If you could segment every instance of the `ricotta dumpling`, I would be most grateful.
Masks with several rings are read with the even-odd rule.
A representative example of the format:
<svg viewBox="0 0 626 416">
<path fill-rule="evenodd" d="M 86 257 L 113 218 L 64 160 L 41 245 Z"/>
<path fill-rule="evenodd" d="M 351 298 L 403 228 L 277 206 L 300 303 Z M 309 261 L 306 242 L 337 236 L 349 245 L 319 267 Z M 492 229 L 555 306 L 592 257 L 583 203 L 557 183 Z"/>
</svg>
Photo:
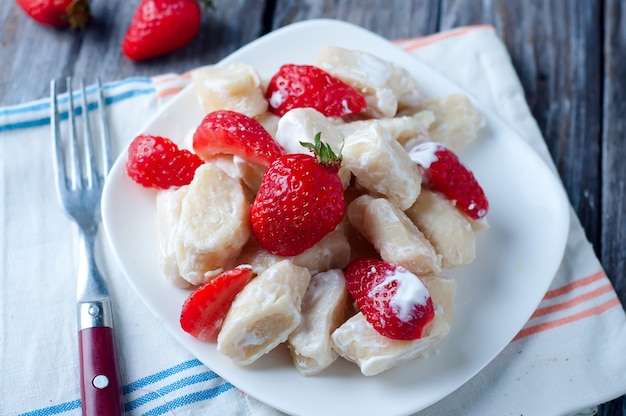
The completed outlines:
<svg viewBox="0 0 626 416">
<path fill-rule="evenodd" d="M 272 265 L 282 260 L 288 259 L 296 265 L 307 268 L 312 275 L 332 269 L 342 269 L 349 263 L 351 254 L 351 247 L 346 235 L 344 224 L 339 224 L 337 228 L 326 235 L 317 243 L 303 252 L 295 256 L 285 257 L 270 253 L 261 247 L 256 239 L 252 236 L 243 248 L 241 253 L 235 261 L 233 267 L 239 264 L 249 264 L 252 268 L 254 273 L 260 274 Z"/>
<path fill-rule="evenodd" d="M 364 114 L 374 118 L 393 117 L 399 112 L 405 111 L 410 112 L 423 102 L 423 94 L 415 78 L 405 69 L 391 62 L 386 61 L 366 52 L 351 50 L 333 46 L 326 46 L 314 60 L 313 64 L 321 68 L 350 85 L 365 96 L 367 104 Z"/>
<path fill-rule="evenodd" d="M 241 157 L 236 155 L 226 154 L 218 154 L 206 159 L 206 162 L 214 164 L 230 176 L 235 179 L 241 182 L 248 194 L 249 199 L 251 202 L 258 191 L 264 172 L 265 174 L 266 167 L 255 163 L 249 162 Z"/>
<path fill-rule="evenodd" d="M 386 197 L 402 210 L 409 208 L 415 201 L 421 190 L 422 175 L 416 163 L 412 161 L 404 147 L 391 137 L 388 131 L 378 123 L 373 123 L 368 129 L 346 137 L 342 153 L 343 157 L 342 164 L 351 171 L 359 185 L 375 193 Z"/>
<path fill-rule="evenodd" d="M 420 278 L 421 280 L 427 288 L 432 298 L 436 316 L 440 316 L 448 325 L 452 326 L 453 306 L 456 294 L 457 284 L 454 279 L 444 277 L 436 275 L 427 275 Z"/>
<path fill-rule="evenodd" d="M 468 218 L 457 209 L 453 205 L 446 197 L 439 193 L 424 188 L 416 201 L 405 213 L 417 226 L 423 233 L 433 246 L 438 254 L 442 256 L 442 267 L 452 268 L 471 263 L 476 258 L 476 243 L 475 234 Z"/>
<path fill-rule="evenodd" d="M 331 365 L 338 357 L 338 353 L 331 348 L 330 334 L 348 318 L 350 309 L 348 292 L 343 271 L 339 269 L 334 269 L 326 272 L 318 273 L 312 277 L 303 299 L 301 312 L 302 320 L 300 324 L 290 335 L 288 339 L 288 346 L 292 356 L 295 367 L 304 375 L 316 375 Z"/>
<path fill-rule="evenodd" d="M 191 285 L 188 281 L 182 278 L 180 272 L 176 256 L 178 237 L 178 229 L 181 211 L 182 201 L 187 192 L 187 185 L 178 188 L 174 188 L 158 191 L 156 198 L 157 238 L 159 243 L 158 258 L 159 266 L 165 278 L 176 286 L 182 288 L 186 288 Z"/>
<path fill-rule="evenodd" d="M 249 204 L 244 190 L 239 180 L 233 178 L 212 163 L 205 163 L 197 169 L 192 181 L 188 186 L 186 195 L 182 198 L 177 236 L 176 257 L 181 276 L 193 285 L 201 285 L 225 270 L 240 253 L 251 234 L 249 222 Z"/>
<path fill-rule="evenodd" d="M 430 126 L 428 132 L 431 140 L 437 142 L 441 143 L 452 150 L 457 151 L 467 146 L 475 140 L 485 125 L 485 120 L 475 107 L 469 98 L 462 94 L 452 94 L 441 97 L 431 98 L 423 103 L 420 108 L 427 111 L 432 111 L 435 117 L 435 121 Z"/>
<path fill-rule="evenodd" d="M 231 110 L 253 117 L 263 114 L 267 111 L 268 105 L 263 93 L 261 80 L 255 67 L 243 63 L 235 63 L 224 67 L 220 66 L 207 66 L 199 68 L 191 72 L 192 84 L 203 108 L 207 114 L 217 110 Z"/>
<path fill-rule="evenodd" d="M 367 195 L 362 195 L 354 200 L 348 207 L 347 211 L 350 222 L 376 249 L 383 260 L 402 266 L 416 275 L 435 274 L 439 273 L 441 269 L 441 257 L 421 231 L 417 227 L 404 213 L 385 198 L 377 198 Z"/>
<path fill-rule="evenodd" d="M 412 115 L 401 116 L 389 118 L 368 119 L 364 120 L 357 120 L 344 123 L 338 123 L 337 127 L 345 138 L 353 134 L 365 131 L 370 128 L 373 124 L 377 123 L 390 134 L 391 138 L 397 141 L 404 146 L 404 144 L 410 141 L 413 143 L 421 143 L 431 141 L 428 130 L 435 120 L 435 117 L 432 111 L 425 110 Z"/>
<path fill-rule="evenodd" d="M 428 329 L 428 333 L 424 337 L 409 341 L 397 340 L 386 337 L 377 332 L 360 311 L 336 329 L 331 336 L 331 341 L 334 349 L 344 358 L 358 365 L 363 375 L 372 376 L 418 358 L 432 352 L 441 339 L 449 332 L 450 327 L 443 317 L 436 314 Z"/>
<path fill-rule="evenodd" d="M 303 297 L 311 278 L 308 269 L 294 265 L 290 260 L 283 260 L 271 266 L 262 273 L 251 280 L 237 296 L 233 302 L 223 322 L 217 341 L 217 351 L 229 357 L 235 364 L 244 366 L 252 363 L 288 339 L 289 335 L 297 328 L 301 321 L 301 310 Z"/>
</svg>

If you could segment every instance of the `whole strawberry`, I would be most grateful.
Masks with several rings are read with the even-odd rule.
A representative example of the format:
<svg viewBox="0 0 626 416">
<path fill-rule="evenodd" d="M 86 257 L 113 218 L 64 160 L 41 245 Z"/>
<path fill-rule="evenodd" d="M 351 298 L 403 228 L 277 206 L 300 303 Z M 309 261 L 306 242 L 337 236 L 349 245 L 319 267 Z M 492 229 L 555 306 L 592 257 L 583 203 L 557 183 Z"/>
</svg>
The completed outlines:
<svg viewBox="0 0 626 416">
<path fill-rule="evenodd" d="M 313 108 L 328 117 L 339 117 L 362 112 L 366 107 L 366 99 L 352 87 L 318 67 L 307 65 L 284 64 L 271 79 L 267 87 L 266 96 L 269 102 L 269 110 L 280 116 L 295 108 Z"/>
<path fill-rule="evenodd" d="M 422 171 L 425 185 L 432 189 L 440 192 L 453 202 L 457 208 L 474 220 L 479 220 L 487 214 L 489 207 L 489 203 L 484 191 L 473 174 L 459 159 L 455 153 L 441 144 L 433 142 L 421 143 L 408 151 L 412 160 L 416 162 Z"/>
<path fill-rule="evenodd" d="M 305 154 L 287 154 L 275 160 L 265 172 L 259 190 L 251 207 L 251 224 L 253 233 L 262 248 L 272 253 L 284 256 L 298 255 L 318 242 L 336 227 L 343 218 L 345 210 L 345 203 L 342 183 L 337 173 L 341 161 L 340 156 L 335 155 L 328 145 L 321 142 L 319 132 L 315 138 L 315 144 L 307 143 L 316 155 Z"/>
<path fill-rule="evenodd" d="M 195 153 L 205 160 L 219 154 L 233 154 L 241 157 L 246 160 L 260 165 L 267 166 L 275 159 L 283 155 L 284 151 L 280 146 L 258 121 L 240 113 L 228 110 L 219 110 L 207 114 L 196 129 L 193 136 L 193 146 Z"/>
<path fill-rule="evenodd" d="M 160 136 L 144 135 L 138 135 L 131 143 L 128 148 L 126 165 L 127 175 L 137 183 L 145 187 L 161 189 L 182 186 L 190 183 L 197 168 L 204 163 L 197 155 L 185 149 L 179 149 L 177 145 L 169 139 Z"/>
<path fill-rule="evenodd" d="M 184 46 L 194 39 L 200 29 L 201 21 L 201 8 L 197 0 L 142 0 L 134 14 L 122 44 L 122 51 L 125 56 L 132 60 L 138 61 L 156 57 L 171 52 Z M 211 7 L 212 2 L 205 2 Z"/>
<path fill-rule="evenodd" d="M 61 28 L 69 26 L 73 29 L 82 29 L 91 18 L 88 0 L 17 0 L 17 4 L 26 12 L 26 14 L 37 22 L 44 25 Z"/>
<path fill-rule="evenodd" d="M 434 318 L 434 307 L 429 291 L 421 280 L 416 276 L 402 267 L 376 259 L 366 258 L 354 259 L 346 268 L 345 273 L 346 283 L 348 290 L 368 322 L 381 334 L 389 338 L 400 340 L 412 340 L 424 337 L 427 326 Z"/>
</svg>

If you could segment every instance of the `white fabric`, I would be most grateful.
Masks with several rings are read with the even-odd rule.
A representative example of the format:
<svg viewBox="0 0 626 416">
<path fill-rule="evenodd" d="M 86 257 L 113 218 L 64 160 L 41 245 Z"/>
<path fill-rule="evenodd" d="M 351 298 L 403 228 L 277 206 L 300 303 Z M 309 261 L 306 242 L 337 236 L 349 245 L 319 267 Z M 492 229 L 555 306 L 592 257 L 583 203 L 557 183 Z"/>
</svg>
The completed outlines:
<svg viewBox="0 0 626 416">
<path fill-rule="evenodd" d="M 57 204 L 52 174 L 48 100 L 44 99 L 0 110 L 0 304 L 0 415 L 79 415 L 80 402 L 74 297 L 77 233 Z M 593 414 L 595 406 L 626 393 L 626 316 L 573 211 L 570 236 L 563 263 L 545 299 L 519 335 L 495 360 L 469 382 L 443 400 L 417 414 L 421 416 L 450 415 L 554 415 Z M 117 343 L 123 357 L 121 365 L 127 414 L 227 415 L 274 415 L 281 414 L 244 394 L 195 359 L 166 332 L 126 282 L 102 242 L 100 255 L 115 302 Z M 425 38 L 396 42 L 415 56 L 447 75 L 513 127 L 556 172 L 539 130 L 525 102 L 524 93 L 503 44 L 490 26 L 463 28 Z M 172 91 L 189 81 L 165 76 L 153 79 L 131 78 L 106 84 L 110 115 L 115 138 L 127 140 L 151 117 Z M 114 149 L 119 152 L 127 143 L 117 142 Z"/>
</svg>

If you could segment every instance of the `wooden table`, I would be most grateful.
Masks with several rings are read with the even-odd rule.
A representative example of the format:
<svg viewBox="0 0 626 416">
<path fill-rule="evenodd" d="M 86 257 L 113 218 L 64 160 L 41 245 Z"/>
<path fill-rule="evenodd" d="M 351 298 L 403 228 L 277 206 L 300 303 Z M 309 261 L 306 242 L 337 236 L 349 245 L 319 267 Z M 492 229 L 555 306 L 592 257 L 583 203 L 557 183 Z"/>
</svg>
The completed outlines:
<svg viewBox="0 0 626 416">
<path fill-rule="evenodd" d="M 120 45 L 138 0 L 92 0 L 92 10 L 96 19 L 84 33 L 44 28 L 29 20 L 13 1 L 0 1 L 0 106 L 16 104 L 48 96 L 49 79 L 72 75 L 90 80 L 98 76 L 105 82 L 134 75 L 151 75 L 169 72 L 182 72 L 200 65 L 216 62 L 241 46 L 272 30 L 297 21 L 314 18 L 336 18 L 358 24 L 389 39 L 416 37 L 460 26 L 485 23 L 492 24 L 507 46 L 526 93 L 527 99 L 547 142 L 573 206 L 596 252 L 614 285 L 622 302 L 626 306 L 626 251 L 622 245 L 626 238 L 626 162 L 626 0 L 497 0 L 479 2 L 474 0 L 269 0 L 215 0 L 218 10 L 204 14 L 202 32 L 189 46 L 170 55 L 143 63 L 134 63 L 121 56 Z M 626 402 L 621 398 L 601 406 L 599 414 L 606 416 L 626 415 Z"/>
</svg>

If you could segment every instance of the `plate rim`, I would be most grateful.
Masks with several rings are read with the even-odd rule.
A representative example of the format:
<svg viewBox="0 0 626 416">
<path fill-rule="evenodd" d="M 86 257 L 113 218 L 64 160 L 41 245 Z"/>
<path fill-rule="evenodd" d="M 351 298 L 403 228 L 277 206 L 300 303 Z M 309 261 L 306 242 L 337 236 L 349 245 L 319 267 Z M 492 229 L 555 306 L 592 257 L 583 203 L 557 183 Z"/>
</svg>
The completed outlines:
<svg viewBox="0 0 626 416">
<path fill-rule="evenodd" d="M 437 73 L 439 77 L 444 77 L 448 83 L 452 84 L 471 98 L 482 113 L 501 122 L 512 134 L 518 145 L 526 147 L 529 154 L 533 155 L 542 166 L 552 175 L 553 183 L 561 191 L 557 199 L 563 203 L 566 209 L 564 211 L 567 217 L 562 223 L 566 224 L 563 228 L 562 242 L 558 260 L 550 273 L 551 277 L 545 280 L 545 294 L 558 269 L 565 250 L 569 226 L 569 203 L 562 182 L 548 164 L 543 160 L 532 146 L 522 138 L 512 129 L 496 114 L 482 105 L 456 83 L 441 74 Z M 402 50 L 382 37 L 368 30 L 354 24 L 342 21 L 330 19 L 312 19 L 291 24 L 275 30 L 247 44 L 220 61 L 217 65 L 224 65 L 250 50 L 255 48 L 258 44 L 297 30 L 313 27 L 334 27 L 334 30 L 354 30 L 373 36 L 386 43 L 395 47 L 400 51 Z M 153 308 L 129 276 L 123 262 L 114 246 L 110 232 L 109 218 L 103 215 L 104 228 L 115 258 L 127 281 L 133 288 L 151 312 L 158 318 L 159 314 Z M 192 93 L 193 85 L 189 84 L 181 92 L 158 110 L 141 128 L 140 132 L 146 131 L 164 114 L 176 108 L 183 95 Z M 464 381 L 448 393 L 449 394 L 459 388 L 478 373 L 498 355 L 496 354 L 492 359 L 479 368 Z M 104 215 L 109 199 L 111 190 L 105 185 L 105 191 L 103 195 L 102 209 Z M 271 406 L 290 413 L 293 409 L 283 407 L 275 402 L 260 398 L 258 399 Z M 114 165 L 112 172 L 117 165 L 122 163 L 127 147 L 125 145 Z M 447 394 L 436 399 L 426 406 L 408 409 L 410 412 L 418 411 L 447 396 Z M 178 335 L 173 333 L 175 339 L 180 342 Z M 189 350 L 188 346 L 181 344 L 183 348 Z M 402 51 L 405 55 L 410 56 L 407 52 Z M 499 350 L 501 352 L 508 344 Z M 170 327 L 165 327 L 170 332 Z"/>
</svg>

